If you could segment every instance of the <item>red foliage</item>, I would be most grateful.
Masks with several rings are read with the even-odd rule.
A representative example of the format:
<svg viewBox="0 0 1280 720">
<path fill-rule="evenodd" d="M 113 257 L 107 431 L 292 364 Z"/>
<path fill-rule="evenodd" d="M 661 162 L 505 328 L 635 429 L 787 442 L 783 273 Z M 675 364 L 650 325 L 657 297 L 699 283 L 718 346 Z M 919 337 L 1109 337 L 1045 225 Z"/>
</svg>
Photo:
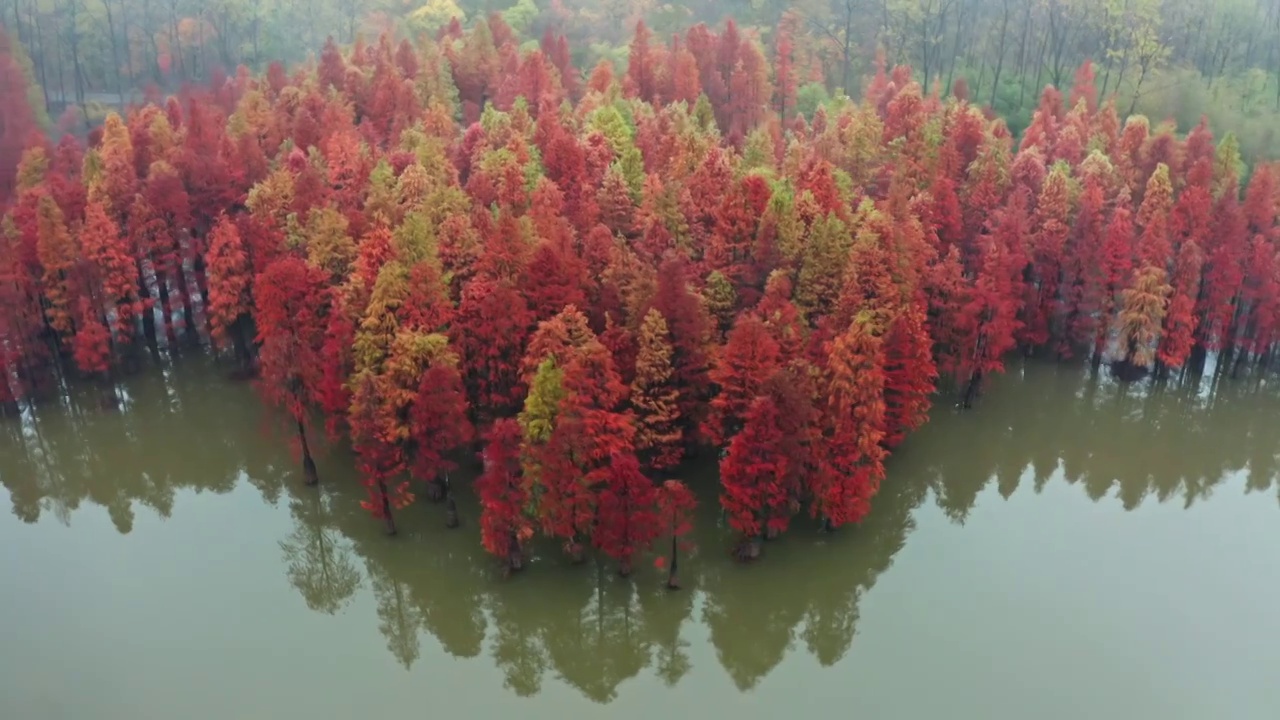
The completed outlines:
<svg viewBox="0 0 1280 720">
<path fill-rule="evenodd" d="M 600 493 L 597 522 L 593 538 L 596 547 L 618 562 L 621 574 L 628 575 L 632 568 L 633 558 L 650 547 L 660 532 L 660 519 L 656 509 L 657 490 L 652 481 L 642 473 L 634 453 L 618 452 L 613 455 L 606 470 L 606 478 Z"/>
<path fill-rule="evenodd" d="M 718 388 L 718 393 L 711 399 L 709 416 L 703 431 L 703 437 L 713 446 L 721 446 L 730 439 L 741 429 L 748 411 L 768 380 L 780 367 L 779 347 L 762 320 L 755 314 L 748 313 L 740 316 L 708 377 Z"/>
<path fill-rule="evenodd" d="M 651 45 L 653 35 L 643 21 L 638 21 L 630 47 L 626 77 L 626 88 L 631 95 L 645 102 L 657 103 L 658 77 Z"/>
<path fill-rule="evenodd" d="M 14 192 L 15 171 L 30 135 L 38 130 L 34 113 L 28 102 L 28 87 L 22 70 L 11 54 L 10 39 L 4 28 L 0 28 L 0 97 L 6 98 L 0 106 L 0 208 L 5 207 Z"/>
<path fill-rule="evenodd" d="M 522 546 L 533 534 L 533 527 L 525 515 L 529 500 L 521 474 L 519 458 L 521 434 L 516 420 L 505 418 L 495 422 L 486 435 L 486 445 L 482 455 L 484 470 L 476 481 L 476 489 L 481 505 L 480 527 L 482 544 L 487 551 L 499 558 L 511 569 L 519 569 L 522 564 Z"/>
<path fill-rule="evenodd" d="M 409 428 L 412 451 L 411 472 L 416 479 L 426 482 L 435 481 L 443 473 L 457 467 L 448 456 L 470 442 L 474 432 L 467 416 L 467 403 L 460 374 L 456 368 L 448 365 L 433 364 L 422 376 L 410 409 Z"/>
<path fill-rule="evenodd" d="M 260 371 L 259 389 L 269 403 L 283 409 L 299 422 L 305 422 L 309 409 L 315 404 L 322 375 L 321 350 L 324 343 L 325 318 L 328 308 L 327 274 L 297 258 L 285 256 L 272 263 L 254 282 L 253 297 L 258 334 Z"/>
<path fill-rule="evenodd" d="M 115 318 L 111 329 L 117 342 L 128 343 L 133 339 L 136 318 L 143 309 L 137 298 L 138 281 L 133 249 L 102 203 L 90 202 L 86 207 L 84 223 L 80 231 L 80 246 L 98 283 L 101 296 L 107 306 L 114 310 Z M 248 312 L 247 297 L 244 311 Z M 210 292 L 212 305 L 213 288 Z"/>
<path fill-rule="evenodd" d="M 219 345 L 224 347 L 238 324 L 247 318 L 251 310 L 251 270 L 248 257 L 236 226 L 223 215 L 218 220 L 210 233 L 208 256 L 209 294 L 208 309 L 213 339 Z M 236 338 L 235 342 L 242 343 L 244 338 Z"/>
<path fill-rule="evenodd" d="M 504 414 L 516 408 L 523 398 L 524 388 L 519 375 L 519 365 L 525 340 L 533 323 L 533 316 L 524 298 L 512 285 L 480 275 L 464 287 L 456 323 L 452 331 L 455 344 L 463 358 L 464 378 L 469 399 L 474 409 L 490 416 Z"/>
<path fill-rule="evenodd" d="M 784 433 L 781 427 L 782 419 L 775 401 L 769 396 L 760 396 L 755 399 L 746 415 L 742 431 L 733 438 L 720 464 L 721 504 L 727 514 L 730 526 L 748 540 L 761 537 L 771 525 L 781 524 L 784 528 L 790 515 L 788 495 L 784 484 L 789 470 L 788 460 L 780 448 Z"/>
<path fill-rule="evenodd" d="M 683 262 L 670 259 L 659 269 L 657 287 L 651 306 L 657 309 L 667 321 L 672 343 L 672 363 L 675 387 L 679 395 L 679 408 L 687 438 L 692 436 L 692 430 L 698 427 L 704 414 L 703 402 L 709 393 L 708 380 L 709 361 L 707 351 L 711 328 L 711 323 L 704 306 L 688 286 Z"/>
<path fill-rule="evenodd" d="M 832 344 L 827 364 L 828 379 L 825 414 L 825 461 L 813 481 L 814 506 L 811 511 L 833 527 L 861 520 L 870 509 L 870 502 L 884 476 L 883 460 L 885 456 L 881 443 L 884 438 L 885 418 L 884 388 L 885 382 L 881 341 L 861 323 L 856 323 Z"/>
<path fill-rule="evenodd" d="M 891 449 L 900 444 L 907 434 L 919 428 L 926 422 L 936 386 L 937 372 L 932 354 L 932 341 L 927 329 L 924 309 L 917 303 L 910 303 L 891 321 L 884 343 L 884 444 Z"/>
</svg>

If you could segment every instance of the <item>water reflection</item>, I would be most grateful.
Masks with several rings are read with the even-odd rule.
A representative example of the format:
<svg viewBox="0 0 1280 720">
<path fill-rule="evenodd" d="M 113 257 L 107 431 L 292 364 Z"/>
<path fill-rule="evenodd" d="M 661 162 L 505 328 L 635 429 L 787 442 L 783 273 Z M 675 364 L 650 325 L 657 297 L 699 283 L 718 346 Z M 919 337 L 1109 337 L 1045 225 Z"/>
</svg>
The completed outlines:
<svg viewBox="0 0 1280 720">
<path fill-rule="evenodd" d="M 445 531 L 437 512 L 419 507 L 406 512 L 401 537 L 389 540 L 359 507 L 360 491 L 343 448 L 330 449 L 320 490 L 304 488 L 287 451 L 248 386 L 224 383 L 208 362 L 187 358 L 183 366 L 132 378 L 117 390 L 127 401 L 118 412 L 100 410 L 93 389 L 0 421 L 0 480 L 8 490 L 14 515 L 23 521 L 72 523 L 85 505 L 104 507 L 118 533 L 130 534 L 139 508 L 166 519 L 194 501 L 189 494 L 227 493 L 246 484 L 288 516 L 292 528 L 279 540 L 280 570 L 311 611 L 340 614 L 367 592 L 388 651 L 406 669 L 436 651 L 460 658 L 484 658 L 501 672 L 506 689 L 522 697 L 537 694 L 551 676 L 601 704 L 613 701 L 622 683 L 648 673 L 673 686 L 689 674 L 699 653 L 689 635 L 704 631 L 722 667 L 739 690 L 752 690 L 792 652 L 805 652 L 827 667 L 846 657 L 857 639 L 860 604 L 915 530 L 915 512 L 931 497 L 949 520 L 963 525 L 979 500 L 1041 490 L 1060 477 L 1094 500 L 1133 509 L 1150 502 L 1192 506 L 1207 501 L 1231 473 L 1244 472 L 1249 492 L 1274 492 L 1280 436 L 1272 430 L 1280 394 L 1267 379 L 1203 380 L 1139 386 L 1119 386 L 1105 375 L 1063 365 L 1025 364 L 1012 369 L 971 412 L 944 409 L 891 460 L 889 477 L 871 515 L 858 529 L 823 536 L 804 518 L 784 540 L 768 545 L 766 561 L 749 569 L 731 563 L 724 551 L 730 538 L 715 512 L 713 468 L 691 468 L 689 479 L 705 500 L 699 514 L 697 551 L 683 564 L 685 591 L 663 591 L 659 572 L 645 568 L 631 580 L 619 579 L 607 565 L 568 566 L 554 547 L 535 547 L 529 572 L 505 582 L 476 539 L 476 500 L 462 492 L 463 530 Z"/>
</svg>

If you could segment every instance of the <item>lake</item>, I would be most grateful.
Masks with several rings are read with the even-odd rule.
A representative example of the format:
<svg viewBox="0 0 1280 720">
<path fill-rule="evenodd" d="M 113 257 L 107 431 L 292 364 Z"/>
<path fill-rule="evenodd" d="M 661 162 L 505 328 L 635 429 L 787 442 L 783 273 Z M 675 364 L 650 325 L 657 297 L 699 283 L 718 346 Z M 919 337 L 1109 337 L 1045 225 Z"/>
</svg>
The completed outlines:
<svg viewBox="0 0 1280 720">
<path fill-rule="evenodd" d="M 121 410 L 102 410 L 94 389 L 78 389 L 21 416 L 0 418 L 0 474 L 12 511 L 0 513 L 0 717 L 9 719 L 194 720 L 387 717 L 532 718 L 828 717 L 1009 719 L 1272 718 L 1280 709 L 1280 483 L 1280 383 L 1257 378 L 1125 386 L 1076 366 L 1017 362 L 969 412 L 936 407 L 932 421 L 896 452 L 870 516 L 860 526 L 825 535 L 804 515 L 750 567 L 730 561 L 731 534 L 718 517 L 713 466 L 693 465 L 684 474 L 701 498 L 696 554 L 681 560 L 682 592 L 665 592 L 662 573 L 646 562 L 627 580 L 602 561 L 572 566 L 550 544 L 538 545 L 527 571 L 506 580 L 479 543 L 476 502 L 468 487 L 461 492 L 462 529 L 446 530 L 443 507 L 420 502 L 397 515 L 401 535 L 392 539 L 358 506 L 363 494 L 345 449 L 325 447 L 318 458 L 322 487 L 307 489 L 285 438 L 248 384 L 231 383 L 206 359 L 194 356 L 120 384 Z"/>
</svg>

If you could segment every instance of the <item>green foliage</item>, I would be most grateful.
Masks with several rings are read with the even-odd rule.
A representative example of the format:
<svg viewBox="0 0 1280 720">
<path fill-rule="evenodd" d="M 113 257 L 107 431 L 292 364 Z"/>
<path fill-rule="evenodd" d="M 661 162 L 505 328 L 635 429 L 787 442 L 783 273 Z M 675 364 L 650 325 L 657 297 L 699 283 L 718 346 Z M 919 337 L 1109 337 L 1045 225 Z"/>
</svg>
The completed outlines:
<svg viewBox="0 0 1280 720">
<path fill-rule="evenodd" d="M 812 82 L 799 86 L 797 93 L 797 111 L 806 118 L 812 118 L 818 107 L 825 106 L 831 102 L 831 97 L 824 85 L 820 83 Z"/>
<path fill-rule="evenodd" d="M 412 29 L 422 32 L 433 33 L 446 26 L 455 18 L 464 23 L 468 20 L 466 13 L 456 0 L 427 0 L 424 4 L 408 14 L 407 21 Z"/>
<path fill-rule="evenodd" d="M 563 386 L 563 371 L 557 366 L 554 358 L 549 357 L 540 364 L 522 410 L 518 419 L 526 439 L 531 442 L 545 442 L 550 436 L 554 428 L 560 405 L 566 395 Z"/>
<path fill-rule="evenodd" d="M 540 11 L 534 0 L 518 0 L 515 4 L 501 13 L 503 20 L 518 34 L 523 34 L 528 31 L 538 16 Z"/>
</svg>

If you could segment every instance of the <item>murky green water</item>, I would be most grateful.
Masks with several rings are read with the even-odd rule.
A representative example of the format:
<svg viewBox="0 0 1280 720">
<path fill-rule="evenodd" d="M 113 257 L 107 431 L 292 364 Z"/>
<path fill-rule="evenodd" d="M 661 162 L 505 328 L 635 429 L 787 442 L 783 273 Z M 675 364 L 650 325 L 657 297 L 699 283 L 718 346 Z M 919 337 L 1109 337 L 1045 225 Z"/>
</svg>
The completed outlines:
<svg viewBox="0 0 1280 720">
<path fill-rule="evenodd" d="M 102 412 L 86 394 L 19 419 L 0 419 L 0 477 L 12 500 L 12 513 L 0 513 L 0 718 L 120 720 L 405 717 L 633 718 L 826 716 L 996 719 L 1273 718 L 1280 712 L 1280 506 L 1277 502 L 1280 388 L 1249 380 L 1179 389 L 1122 388 L 1076 368 L 1029 364 L 1000 379 L 975 412 L 942 411 L 896 455 L 871 517 L 858 529 L 824 537 L 804 519 L 753 568 L 733 565 L 714 507 L 714 479 L 705 471 L 690 473 L 704 500 L 696 555 L 682 564 L 685 591 L 668 595 L 649 566 L 628 582 L 593 564 L 571 568 L 546 547 L 522 576 L 503 581 L 479 545 L 473 498 L 465 497 L 463 530 L 444 530 L 442 508 L 423 504 L 400 514 L 402 536 L 388 540 L 361 509 L 349 457 L 334 449 L 320 459 L 323 489 L 310 492 L 249 387 L 224 382 L 201 360 L 186 360 L 176 369 L 131 379 L 123 412 Z"/>
</svg>

